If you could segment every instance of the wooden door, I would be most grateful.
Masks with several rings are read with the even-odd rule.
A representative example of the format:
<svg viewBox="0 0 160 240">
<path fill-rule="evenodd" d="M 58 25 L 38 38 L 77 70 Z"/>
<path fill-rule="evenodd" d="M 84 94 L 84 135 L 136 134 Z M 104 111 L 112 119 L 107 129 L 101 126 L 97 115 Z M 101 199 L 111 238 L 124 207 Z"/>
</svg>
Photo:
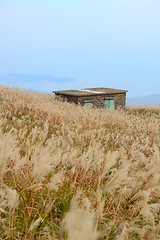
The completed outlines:
<svg viewBox="0 0 160 240">
<path fill-rule="evenodd" d="M 109 100 L 105 100 L 105 109 L 108 110 L 114 110 L 114 103 L 113 99 L 107 99 Z"/>
</svg>

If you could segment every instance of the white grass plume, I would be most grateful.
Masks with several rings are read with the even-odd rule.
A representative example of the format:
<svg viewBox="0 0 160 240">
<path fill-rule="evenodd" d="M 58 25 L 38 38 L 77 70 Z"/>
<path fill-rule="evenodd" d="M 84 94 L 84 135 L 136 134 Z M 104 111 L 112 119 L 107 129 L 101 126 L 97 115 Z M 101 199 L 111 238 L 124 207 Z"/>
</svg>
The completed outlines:
<svg viewBox="0 0 160 240">
<path fill-rule="evenodd" d="M 118 156 L 119 158 L 119 152 L 117 151 L 113 151 L 115 152 L 108 151 L 105 158 L 103 170 L 101 176 L 101 178 L 104 178 L 106 174 L 107 174 L 109 169 L 116 163 Z"/>
<path fill-rule="evenodd" d="M 97 240 L 99 237 L 100 236 L 96 229 L 96 215 L 94 211 L 92 211 L 89 209 L 88 208 L 90 204 L 88 204 L 89 201 L 85 199 L 85 207 L 80 207 L 77 201 L 78 201 L 77 196 L 76 196 L 72 199 L 70 211 L 66 214 L 62 222 L 62 227 L 68 234 L 68 240 Z"/>
<path fill-rule="evenodd" d="M 63 184 L 64 178 L 64 174 L 61 170 L 61 172 L 59 172 L 54 175 L 53 176 L 51 179 L 51 180 L 48 184 L 47 186 L 49 191 L 55 190 L 53 191 L 58 191 L 59 187 Z"/>
<path fill-rule="evenodd" d="M 129 165 L 127 165 L 123 168 L 122 168 L 119 170 L 117 172 L 106 185 L 104 191 L 105 192 L 111 192 L 115 190 L 127 177 L 128 171 L 129 169 Z"/>
<path fill-rule="evenodd" d="M 42 218 L 40 217 L 33 222 L 31 224 L 29 228 L 28 233 L 32 232 L 34 229 L 38 227 L 42 220 Z"/>
<path fill-rule="evenodd" d="M 19 201 L 19 197 L 16 190 L 15 189 L 11 189 L 11 188 L 7 190 L 7 194 L 8 204 L 10 210 L 13 211 L 18 207 Z"/>
</svg>

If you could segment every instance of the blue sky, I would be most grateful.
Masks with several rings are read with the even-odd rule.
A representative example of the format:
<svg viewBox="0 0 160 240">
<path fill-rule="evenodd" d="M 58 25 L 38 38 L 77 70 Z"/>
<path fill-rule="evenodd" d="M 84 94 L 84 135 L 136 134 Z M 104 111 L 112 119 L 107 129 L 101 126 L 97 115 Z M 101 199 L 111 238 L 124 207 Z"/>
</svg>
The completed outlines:
<svg viewBox="0 0 160 240">
<path fill-rule="evenodd" d="M 109 87 L 129 90 L 128 97 L 143 96 L 160 92 L 160 0 L 55 0 L 0 0 L 0 74 L 16 73 L 37 74 L 52 74 L 57 77 L 69 77 L 76 80 L 75 81 L 60 83 L 53 83 L 53 88 L 50 90 L 69 89 L 91 87 Z M 42 90 L 45 83 L 40 82 L 38 87 Z"/>
</svg>

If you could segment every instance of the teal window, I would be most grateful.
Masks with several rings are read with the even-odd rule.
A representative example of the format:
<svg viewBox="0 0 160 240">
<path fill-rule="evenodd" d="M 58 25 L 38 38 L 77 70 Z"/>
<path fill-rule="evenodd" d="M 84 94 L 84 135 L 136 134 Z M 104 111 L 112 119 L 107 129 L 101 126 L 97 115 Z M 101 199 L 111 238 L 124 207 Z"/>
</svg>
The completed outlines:
<svg viewBox="0 0 160 240">
<path fill-rule="evenodd" d="M 105 100 L 105 109 L 108 110 L 114 110 L 114 103 L 113 99 L 107 99 L 109 100 Z"/>
<path fill-rule="evenodd" d="M 84 102 L 84 105 L 90 108 L 92 107 L 92 106 L 91 102 Z"/>
</svg>

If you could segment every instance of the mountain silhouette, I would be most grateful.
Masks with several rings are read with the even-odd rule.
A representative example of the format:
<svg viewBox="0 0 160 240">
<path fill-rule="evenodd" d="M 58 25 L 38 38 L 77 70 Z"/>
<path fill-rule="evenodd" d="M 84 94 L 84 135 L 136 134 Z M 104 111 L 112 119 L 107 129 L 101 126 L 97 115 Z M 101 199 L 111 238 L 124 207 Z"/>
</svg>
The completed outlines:
<svg viewBox="0 0 160 240">
<path fill-rule="evenodd" d="M 151 105 L 153 106 L 160 105 L 160 94 L 153 94 L 151 95 L 142 97 L 132 98 L 128 98 L 127 101 L 127 105 Z"/>
<path fill-rule="evenodd" d="M 61 85 L 73 82 L 76 80 L 74 78 L 64 77 L 56 77 L 50 74 L 24 74 L 16 73 L 12 73 L 10 74 L 4 74 L 6 75 L 0 74 L 0 84 L 3 84 L 11 86 L 19 87 L 23 89 L 28 89 L 36 91 L 47 92 L 52 92 L 52 90 L 57 88 L 58 85 Z"/>
</svg>

